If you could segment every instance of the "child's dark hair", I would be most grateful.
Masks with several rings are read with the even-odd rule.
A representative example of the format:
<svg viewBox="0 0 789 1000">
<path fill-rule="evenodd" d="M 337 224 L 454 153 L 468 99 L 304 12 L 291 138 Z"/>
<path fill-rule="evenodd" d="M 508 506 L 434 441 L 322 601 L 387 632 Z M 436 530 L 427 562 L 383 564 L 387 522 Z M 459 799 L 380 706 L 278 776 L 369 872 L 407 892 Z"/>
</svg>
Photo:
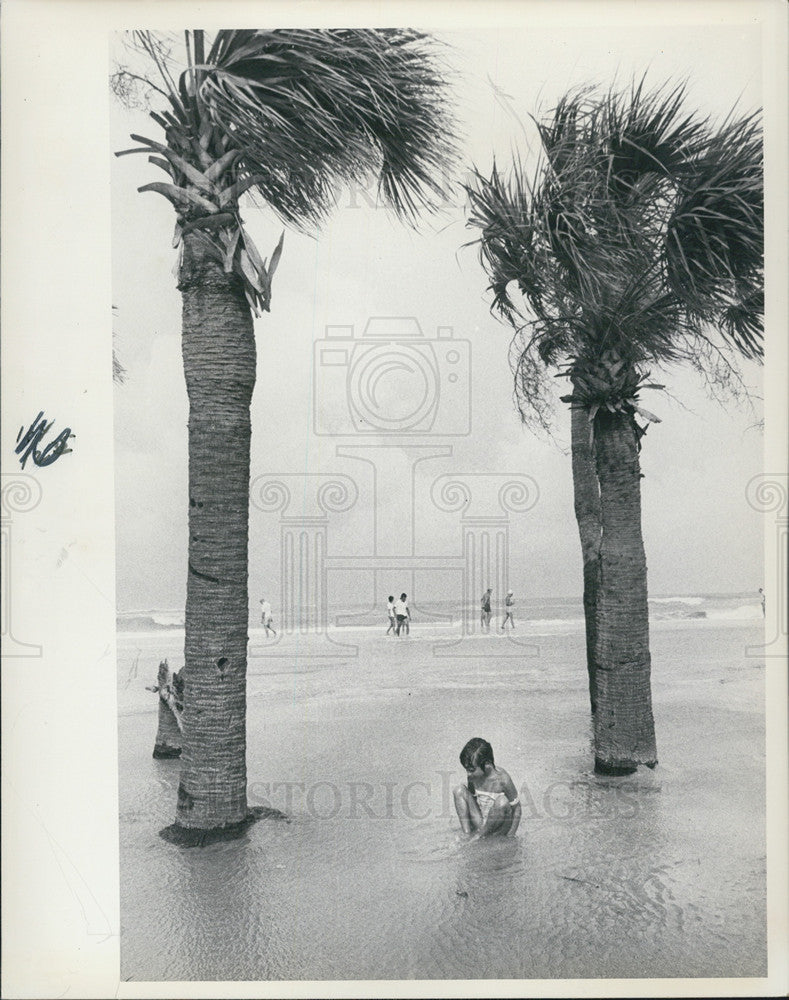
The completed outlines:
<svg viewBox="0 0 789 1000">
<path fill-rule="evenodd" d="M 389 594 L 388 601 L 393 602 L 394 600 L 394 596 Z"/>
<path fill-rule="evenodd" d="M 460 761 L 464 769 L 468 770 L 477 767 L 484 768 L 488 763 L 495 767 L 492 746 L 489 742 L 479 737 L 475 737 L 468 741 L 461 751 L 460 756 Z"/>
</svg>

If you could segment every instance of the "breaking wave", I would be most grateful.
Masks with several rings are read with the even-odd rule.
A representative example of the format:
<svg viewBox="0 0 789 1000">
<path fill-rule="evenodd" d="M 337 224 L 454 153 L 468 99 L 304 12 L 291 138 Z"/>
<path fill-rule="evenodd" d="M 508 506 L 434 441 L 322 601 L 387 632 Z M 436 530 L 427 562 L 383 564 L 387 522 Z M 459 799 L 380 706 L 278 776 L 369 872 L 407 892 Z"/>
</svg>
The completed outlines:
<svg viewBox="0 0 789 1000">
<path fill-rule="evenodd" d="M 669 597 L 650 597 L 648 602 L 656 604 L 667 604 L 678 603 L 693 606 L 701 605 L 704 601 L 704 597 L 686 596 L 671 596 Z"/>
</svg>

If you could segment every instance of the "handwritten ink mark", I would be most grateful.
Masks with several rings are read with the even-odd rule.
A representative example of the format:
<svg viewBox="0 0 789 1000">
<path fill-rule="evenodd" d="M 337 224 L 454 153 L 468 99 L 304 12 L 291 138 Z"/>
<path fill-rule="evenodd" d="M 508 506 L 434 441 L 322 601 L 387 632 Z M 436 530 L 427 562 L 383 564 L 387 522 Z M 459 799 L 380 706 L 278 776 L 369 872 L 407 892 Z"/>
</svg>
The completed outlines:
<svg viewBox="0 0 789 1000">
<path fill-rule="evenodd" d="M 24 426 L 20 428 L 17 438 L 16 454 L 20 456 L 21 466 L 24 470 L 28 458 L 32 458 L 34 465 L 41 467 L 45 467 L 53 463 L 62 455 L 73 451 L 67 445 L 68 440 L 76 435 L 71 432 L 71 428 L 67 427 L 51 442 L 41 450 L 37 447 L 53 425 L 54 420 L 47 422 L 44 417 L 44 412 L 41 410 L 25 434 Z"/>
</svg>

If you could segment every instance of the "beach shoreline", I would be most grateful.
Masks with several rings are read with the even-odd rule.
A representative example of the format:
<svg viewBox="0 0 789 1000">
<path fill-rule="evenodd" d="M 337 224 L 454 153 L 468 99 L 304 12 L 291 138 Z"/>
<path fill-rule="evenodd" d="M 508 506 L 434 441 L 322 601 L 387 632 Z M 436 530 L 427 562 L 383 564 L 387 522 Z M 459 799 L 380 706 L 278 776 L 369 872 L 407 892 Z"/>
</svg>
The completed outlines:
<svg viewBox="0 0 789 1000">
<path fill-rule="evenodd" d="M 179 761 L 153 761 L 157 698 L 145 690 L 162 655 L 177 667 L 183 641 L 177 636 L 118 635 L 118 675 L 121 847 L 122 975 L 132 979 L 314 979 L 755 976 L 766 972 L 764 805 L 764 660 L 746 653 L 763 640 L 761 622 L 657 624 L 652 631 L 653 695 L 659 766 L 620 780 L 594 776 L 582 630 L 526 636 L 534 641 L 529 653 L 499 637 L 470 637 L 463 655 L 434 656 L 436 642 L 413 631 L 409 641 L 349 628 L 330 656 L 313 656 L 299 634 L 267 651 L 252 629 L 248 678 L 248 786 L 250 805 L 267 805 L 288 813 L 291 823 L 259 822 L 237 843 L 184 852 L 160 842 L 157 831 L 172 821 Z M 488 738 L 522 794 L 524 818 L 516 839 L 468 850 L 448 802 L 451 785 L 463 778 L 456 754 L 473 734 Z M 164 929 L 173 947 L 166 957 L 154 945 Z"/>
</svg>

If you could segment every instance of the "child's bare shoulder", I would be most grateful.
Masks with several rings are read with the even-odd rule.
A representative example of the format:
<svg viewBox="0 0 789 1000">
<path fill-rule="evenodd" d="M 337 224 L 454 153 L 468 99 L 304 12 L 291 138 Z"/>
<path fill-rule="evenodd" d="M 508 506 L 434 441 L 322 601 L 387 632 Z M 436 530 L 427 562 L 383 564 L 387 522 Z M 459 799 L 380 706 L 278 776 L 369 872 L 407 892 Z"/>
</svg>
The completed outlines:
<svg viewBox="0 0 789 1000">
<path fill-rule="evenodd" d="M 497 766 L 497 776 L 502 785 L 502 786 L 515 787 L 511 777 L 507 771 L 503 768 Z"/>
</svg>

